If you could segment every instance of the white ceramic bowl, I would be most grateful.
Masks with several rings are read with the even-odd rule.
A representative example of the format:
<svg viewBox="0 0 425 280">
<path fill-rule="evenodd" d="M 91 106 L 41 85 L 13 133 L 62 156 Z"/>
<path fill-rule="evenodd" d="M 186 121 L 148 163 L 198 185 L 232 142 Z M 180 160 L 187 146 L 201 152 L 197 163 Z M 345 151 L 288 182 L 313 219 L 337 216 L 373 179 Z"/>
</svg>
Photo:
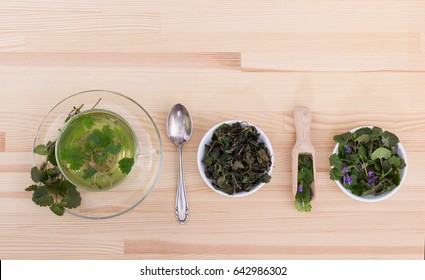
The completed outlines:
<svg viewBox="0 0 425 280">
<path fill-rule="evenodd" d="M 335 181 L 338 186 L 345 194 L 354 199 L 359 201 L 366 202 L 378 202 L 386 199 L 392 196 L 400 189 L 403 184 L 407 174 L 407 170 L 408 166 L 406 153 L 401 143 L 398 143 L 398 153 L 399 157 L 403 159 L 406 163 L 406 167 L 400 171 L 401 179 L 399 186 L 377 196 L 371 194 L 364 196 L 358 196 L 352 193 L 342 185 L 340 181 L 337 180 Z M 373 126 L 363 126 L 350 130 L 351 134 L 358 130 L 365 127 L 373 128 Z M 333 155 L 338 153 L 339 144 L 336 145 L 333 151 Z"/>
<path fill-rule="evenodd" d="M 265 183 L 261 183 L 255 186 L 248 192 L 244 192 L 236 193 L 232 195 L 227 194 L 214 188 L 212 184 L 213 180 L 206 177 L 205 172 L 205 167 L 202 161 L 204 157 L 205 153 L 205 145 L 210 144 L 212 136 L 217 128 L 223 124 L 232 124 L 238 122 L 244 122 L 246 121 L 233 120 L 229 120 L 220 123 L 211 128 L 203 137 L 199 145 L 197 156 L 197 162 L 198 168 L 202 178 L 209 187 L 217 193 L 227 197 L 242 197 L 250 195 L 254 193 L 258 190 L 265 185 Z M 271 175 L 274 164 L 274 158 L 272 146 L 269 140 L 263 131 L 258 127 L 251 123 L 248 125 L 254 126 L 260 134 L 259 141 L 264 143 L 268 149 L 270 153 L 271 157 L 271 166 L 268 174 Z"/>
</svg>

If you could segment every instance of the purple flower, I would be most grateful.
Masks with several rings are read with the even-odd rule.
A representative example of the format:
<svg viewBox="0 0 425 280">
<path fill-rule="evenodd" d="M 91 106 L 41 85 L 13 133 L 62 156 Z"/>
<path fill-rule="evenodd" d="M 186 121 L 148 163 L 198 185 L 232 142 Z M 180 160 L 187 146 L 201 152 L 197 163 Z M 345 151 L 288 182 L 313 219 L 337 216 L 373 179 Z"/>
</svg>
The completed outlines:
<svg viewBox="0 0 425 280">
<path fill-rule="evenodd" d="M 303 187 L 301 183 L 298 187 L 298 192 L 303 192 Z"/>
<path fill-rule="evenodd" d="M 344 167 L 342 170 L 343 173 L 348 173 L 348 167 Z"/>
<path fill-rule="evenodd" d="M 348 154 L 352 153 L 351 152 L 351 147 L 349 145 L 345 145 L 345 152 Z"/>
<path fill-rule="evenodd" d="M 371 186 L 375 186 L 377 182 L 378 178 L 373 171 L 369 171 L 368 174 L 368 182 Z"/>
<path fill-rule="evenodd" d="M 351 185 L 352 183 L 352 176 L 346 175 L 344 175 L 343 180 L 343 184 L 346 184 Z"/>
</svg>

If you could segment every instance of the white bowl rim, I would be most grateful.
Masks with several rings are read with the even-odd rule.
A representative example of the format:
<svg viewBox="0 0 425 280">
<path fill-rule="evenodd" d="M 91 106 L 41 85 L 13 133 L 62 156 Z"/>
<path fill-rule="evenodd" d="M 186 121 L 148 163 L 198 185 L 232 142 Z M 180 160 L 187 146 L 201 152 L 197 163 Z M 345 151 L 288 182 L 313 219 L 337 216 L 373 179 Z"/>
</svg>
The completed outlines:
<svg viewBox="0 0 425 280">
<path fill-rule="evenodd" d="M 407 167 L 408 169 L 407 161 L 407 157 L 403 146 L 400 141 L 398 144 L 398 150 L 399 156 L 406 162 L 406 167 L 402 169 L 401 180 L 399 185 L 391 191 L 383 193 L 375 197 L 367 198 L 355 195 L 351 191 L 347 189 L 341 184 L 339 180 L 334 180 L 339 188 L 348 196 L 356 200 L 364 202 L 377 202 L 382 201 L 389 198 L 395 194 L 399 190 L 403 184 L 407 175 Z M 362 128 L 372 128 L 378 126 L 362 126 L 349 130 L 350 133 L 353 133 L 358 130 Z M 339 143 L 337 143 L 334 148 L 332 154 L 338 154 Z M 384 131 L 388 131 L 388 130 L 381 128 Z"/>
<path fill-rule="evenodd" d="M 274 155 L 271 143 L 266 135 L 259 127 L 252 123 L 247 121 L 235 120 L 227 120 L 216 124 L 205 133 L 201 140 L 198 148 L 197 157 L 197 163 L 199 172 L 202 178 L 209 188 L 221 195 L 228 197 L 243 197 L 248 196 L 254 193 L 263 187 L 267 183 L 261 183 L 255 186 L 248 192 L 243 192 L 237 193 L 230 195 L 223 192 L 214 188 L 211 183 L 212 179 L 207 178 L 205 174 L 204 166 L 202 162 L 204 155 L 205 148 L 205 144 L 209 143 L 214 132 L 218 127 L 224 124 L 231 124 L 239 122 L 248 124 L 255 127 L 260 134 L 260 141 L 264 142 L 265 145 L 269 150 L 271 157 L 271 166 L 268 172 L 270 176 L 274 167 Z"/>
</svg>

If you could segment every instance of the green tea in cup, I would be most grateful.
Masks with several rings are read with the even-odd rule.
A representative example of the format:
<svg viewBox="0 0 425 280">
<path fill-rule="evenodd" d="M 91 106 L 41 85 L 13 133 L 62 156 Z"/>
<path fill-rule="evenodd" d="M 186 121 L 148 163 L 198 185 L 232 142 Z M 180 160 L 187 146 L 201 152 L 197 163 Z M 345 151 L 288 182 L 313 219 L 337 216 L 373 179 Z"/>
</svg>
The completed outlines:
<svg viewBox="0 0 425 280">
<path fill-rule="evenodd" d="M 56 143 L 56 159 L 60 170 L 66 179 L 75 185 L 82 188 L 95 191 L 112 189 L 124 181 L 130 173 L 137 158 L 138 154 L 138 146 L 137 139 L 133 130 L 130 126 L 128 122 L 118 115 L 108 110 L 96 109 L 92 109 L 80 113 L 70 119 L 62 129 Z"/>
</svg>

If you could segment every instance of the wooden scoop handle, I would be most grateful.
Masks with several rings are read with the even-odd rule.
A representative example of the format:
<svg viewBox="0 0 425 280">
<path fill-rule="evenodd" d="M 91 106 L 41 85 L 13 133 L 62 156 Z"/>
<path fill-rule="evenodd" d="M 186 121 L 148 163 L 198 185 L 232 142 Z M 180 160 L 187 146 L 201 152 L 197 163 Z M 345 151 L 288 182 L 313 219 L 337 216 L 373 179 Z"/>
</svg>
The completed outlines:
<svg viewBox="0 0 425 280">
<path fill-rule="evenodd" d="M 296 131 L 297 138 L 296 140 L 296 144 L 299 145 L 307 144 L 311 145 L 310 136 L 310 127 L 312 118 L 311 113 L 311 112 L 308 108 L 304 107 L 299 107 L 295 109 L 294 115 L 294 119 Z"/>
</svg>

